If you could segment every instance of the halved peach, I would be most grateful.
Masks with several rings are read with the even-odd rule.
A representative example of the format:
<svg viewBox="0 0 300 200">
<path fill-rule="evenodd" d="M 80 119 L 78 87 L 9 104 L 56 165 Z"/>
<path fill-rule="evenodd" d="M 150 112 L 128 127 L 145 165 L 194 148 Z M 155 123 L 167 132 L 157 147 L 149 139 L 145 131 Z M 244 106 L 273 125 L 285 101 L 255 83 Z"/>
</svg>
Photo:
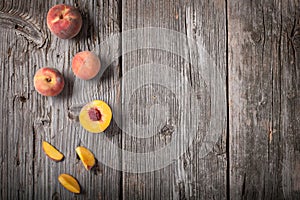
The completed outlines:
<svg viewBox="0 0 300 200">
<path fill-rule="evenodd" d="M 94 133 L 99 133 L 104 131 L 109 125 L 111 121 L 112 116 L 112 112 L 111 109 L 108 104 L 103 101 L 99 100 L 95 100 L 85 105 L 81 110 L 79 116 L 79 120 L 82 127 L 88 131 Z"/>
</svg>

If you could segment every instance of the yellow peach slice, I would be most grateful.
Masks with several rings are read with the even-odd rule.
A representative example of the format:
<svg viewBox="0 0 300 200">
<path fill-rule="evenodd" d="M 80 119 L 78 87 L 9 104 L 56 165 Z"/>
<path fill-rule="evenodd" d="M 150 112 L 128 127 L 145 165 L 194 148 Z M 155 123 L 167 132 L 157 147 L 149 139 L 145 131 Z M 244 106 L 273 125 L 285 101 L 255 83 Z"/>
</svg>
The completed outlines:
<svg viewBox="0 0 300 200">
<path fill-rule="evenodd" d="M 54 147 L 52 145 L 45 141 L 43 141 L 42 146 L 43 149 L 46 155 L 53 160 L 59 162 L 57 161 L 61 161 L 64 157 L 65 156 Z"/>
<path fill-rule="evenodd" d="M 76 148 L 76 152 L 83 164 L 86 169 L 89 170 L 95 165 L 95 159 L 93 154 L 86 148 L 82 146 L 80 146 Z"/>
<path fill-rule="evenodd" d="M 104 131 L 109 125 L 111 121 L 112 116 L 112 112 L 111 109 L 108 104 L 103 101 L 99 100 L 95 100 L 85 105 L 81 110 L 79 116 L 79 120 L 82 127 L 88 131 L 94 133 L 99 133 Z"/>
<path fill-rule="evenodd" d="M 66 174 L 60 174 L 60 176 L 58 178 L 59 181 L 63 187 L 64 187 L 71 192 L 78 194 L 80 193 L 80 186 L 78 182 L 75 178 L 70 175 Z"/>
</svg>

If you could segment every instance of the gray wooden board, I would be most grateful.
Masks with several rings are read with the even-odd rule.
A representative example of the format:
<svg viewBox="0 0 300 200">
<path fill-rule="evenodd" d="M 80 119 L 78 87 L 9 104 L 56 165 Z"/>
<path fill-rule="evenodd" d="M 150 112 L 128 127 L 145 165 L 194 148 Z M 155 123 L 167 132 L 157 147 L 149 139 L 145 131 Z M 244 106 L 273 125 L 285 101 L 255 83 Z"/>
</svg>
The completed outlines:
<svg viewBox="0 0 300 200">
<path fill-rule="evenodd" d="M 123 199 L 226 199 L 226 193 L 226 111 L 218 110 L 225 115 L 216 127 L 221 133 L 212 150 L 207 156 L 201 158 L 201 143 L 205 134 L 214 134 L 213 131 L 209 132 L 208 127 L 212 101 L 210 94 L 215 91 L 209 87 L 202 77 L 209 77 L 212 70 L 205 74 L 201 74 L 200 66 L 193 64 L 179 56 L 156 47 L 158 38 L 154 37 L 146 30 L 144 34 L 122 39 L 122 51 L 125 52 L 136 47 L 152 46 L 152 49 L 139 49 L 125 54 L 122 58 L 122 73 L 123 77 L 137 68 L 150 63 L 155 72 L 161 70 L 160 75 L 165 82 L 173 83 L 175 88 L 173 92 L 168 86 L 161 84 L 147 84 L 136 89 L 136 84 L 157 74 L 148 71 L 139 74 L 131 84 L 127 80 L 122 80 L 122 99 L 129 99 L 125 96 L 131 93 L 132 114 L 127 116 L 141 126 L 151 124 L 153 130 L 158 126 L 154 121 L 160 116 L 149 116 L 151 105 L 167 105 L 166 111 L 163 107 L 156 110 L 161 115 L 167 114 L 165 120 L 157 134 L 151 138 L 144 139 L 140 138 L 144 131 L 132 127 L 127 134 L 123 132 L 122 139 L 123 148 L 129 151 L 139 153 L 162 149 L 175 139 L 175 134 L 183 134 L 188 132 L 188 120 L 191 113 L 187 112 L 185 102 L 191 96 L 182 96 L 188 89 L 182 80 L 174 80 L 171 75 L 165 72 L 159 64 L 165 65 L 176 71 L 187 80 L 189 84 L 195 91 L 200 103 L 199 124 L 195 138 L 180 138 L 194 140 L 188 151 L 177 160 L 172 161 L 168 167 L 152 172 L 135 174 L 137 173 L 126 172 L 128 166 L 123 166 L 126 170 L 123 174 Z M 126 31 L 146 27 L 158 27 L 177 31 L 199 42 L 212 58 L 214 65 L 208 62 L 204 64 L 212 68 L 218 68 L 222 76 L 226 77 L 226 6 L 224 1 L 215 1 L 210 3 L 198 1 L 147 1 L 130 0 L 122 2 L 122 31 Z M 133 159 L 123 165 L 136 165 L 141 170 L 146 166 L 151 166 L 155 163 L 159 163 L 161 159 L 169 159 L 158 152 L 153 157 L 149 154 L 145 154 L 145 162 Z M 189 53 L 189 46 L 178 38 L 170 43 L 172 49 L 179 49 Z M 160 43 L 165 43 L 173 37 L 171 33 L 169 38 L 163 34 L 165 30 L 157 30 L 157 37 L 163 37 Z M 170 150 L 175 152 L 184 146 L 180 141 L 175 148 Z M 225 96 L 219 104 L 226 104 Z M 123 155 L 123 163 L 129 158 Z M 226 90 L 226 81 L 221 87 Z M 175 90 L 182 90 L 175 94 Z M 122 100 L 122 106 L 126 104 Z M 157 80 L 157 76 L 152 78 Z"/>
<path fill-rule="evenodd" d="M 235 199 L 299 199 L 300 191 L 299 185 L 300 181 L 299 172 L 299 136 L 300 120 L 299 116 L 300 108 L 299 88 L 300 84 L 299 41 L 299 13 L 299 1 L 245 1 L 233 1 L 228 3 L 229 63 L 229 74 L 230 152 L 230 198 Z"/>
<path fill-rule="evenodd" d="M 300 117 L 300 62 L 300 4 L 298 0 L 267 1 L 227 0 L 197 1 L 163 0 L 155 1 L 141 0 L 43 1 L 39 0 L 9 1 L 0 0 L 0 74 L 1 78 L 0 91 L 0 147 L 0 199 L 227 199 L 300 199 L 300 150 L 299 145 Z M 76 5 L 82 14 L 84 22 L 82 30 L 76 38 L 69 40 L 61 40 L 52 35 L 46 25 L 45 19 L 49 8 L 58 3 Z M 101 136 L 88 133 L 79 125 L 78 116 L 81 106 L 94 99 L 106 100 L 114 110 L 114 118 L 110 127 Z M 55 67 L 64 74 L 66 84 L 63 93 L 55 98 L 42 97 L 33 88 L 33 77 L 36 71 L 43 66 Z M 79 80 L 73 75 L 70 64 L 75 53 L 84 50 L 94 50 L 101 58 L 102 70 L 98 77 L 88 82 Z M 134 33 L 121 38 L 118 33 L 145 27 L 161 27 L 158 36 L 170 29 L 187 36 L 193 40 L 172 41 L 172 37 L 157 38 L 146 33 L 136 38 Z M 76 156 L 75 149 L 78 145 L 87 146 L 95 155 L 99 164 L 90 172 L 86 171 Z M 59 185 L 57 178 L 60 173 L 69 173 L 79 180 L 83 193 L 79 195 L 74 195 Z M 43 140 L 48 141 L 65 154 L 65 160 L 56 164 L 44 155 L 41 146 Z M 180 139 L 172 154 L 185 148 L 186 141 L 191 143 L 187 151 L 175 159 L 156 152 L 171 144 L 178 134 Z M 170 67 L 183 78 L 175 80 L 162 72 L 156 77 L 150 77 L 161 68 L 160 64 Z M 128 76 L 135 68 L 151 63 L 154 71 L 143 71 L 131 80 Z M 169 165 L 154 171 L 133 174 L 132 170 L 149 169 L 170 158 Z M 137 46 L 147 47 L 157 45 L 157 41 L 168 42 L 171 52 L 157 48 L 133 49 Z M 162 84 L 146 84 L 136 88 L 137 84 L 150 78 L 164 82 L 169 82 L 174 90 Z M 191 128 L 188 123 L 191 116 L 198 119 L 195 137 L 187 137 Z M 204 57 L 192 53 L 194 39 L 207 52 Z M 191 114 L 195 105 L 190 104 L 191 94 L 195 94 L 200 108 L 200 112 Z M 145 139 L 139 137 L 158 127 L 156 135 Z M 145 128 L 139 129 L 132 127 L 128 120 Z M 142 154 L 146 162 L 142 163 L 137 158 Z M 193 59 L 200 60 L 202 64 L 192 63 Z M 221 95 L 225 92 L 229 101 Z M 164 106 L 157 110 L 155 106 Z M 126 113 L 121 112 L 127 107 Z"/>
<path fill-rule="evenodd" d="M 79 51 L 88 50 L 93 50 L 105 60 L 107 55 L 99 50 L 99 44 L 112 34 L 120 32 L 119 23 L 119 1 L 91 1 L 81 2 L 65 1 L 65 3 L 77 6 L 82 14 L 83 18 L 83 27 L 78 36 L 70 40 L 61 40 L 51 34 L 47 28 L 45 20 L 48 9 L 59 2 L 53 1 L 26 1 L 6 2 L 1 1 L 0 14 L 1 25 L 6 29 L 1 29 L 1 77 L 1 127 L 1 199 L 69 199 L 73 198 L 86 199 L 118 199 L 120 194 L 120 172 L 100 164 L 94 170 L 88 173 L 75 155 L 75 148 L 79 145 L 87 146 L 97 156 L 99 152 L 104 152 L 103 154 L 109 156 L 110 149 L 102 149 L 91 135 L 83 130 L 79 125 L 77 117 L 81 106 L 94 97 L 100 98 L 111 104 L 118 103 L 118 90 L 111 91 L 110 87 L 119 82 L 119 63 L 117 59 L 103 75 L 102 79 L 96 78 L 97 84 L 93 87 L 78 91 L 84 83 L 74 76 L 70 65 L 72 57 Z M 55 67 L 64 74 L 66 84 L 63 93 L 57 97 L 51 98 L 42 97 L 34 89 L 32 81 L 35 71 L 44 66 Z M 60 173 L 69 173 L 79 180 L 82 190 L 82 195 L 75 195 L 61 187 L 57 179 Z M 64 162 L 55 163 L 44 155 L 41 146 L 43 140 L 48 141 L 65 154 Z M 106 137 L 117 145 L 120 141 L 120 130 L 113 123 L 106 133 Z M 116 52 L 119 47 L 119 41 L 115 40 Z M 112 158 L 118 160 L 119 156 Z M 77 91 L 75 95 L 73 90 Z"/>
</svg>

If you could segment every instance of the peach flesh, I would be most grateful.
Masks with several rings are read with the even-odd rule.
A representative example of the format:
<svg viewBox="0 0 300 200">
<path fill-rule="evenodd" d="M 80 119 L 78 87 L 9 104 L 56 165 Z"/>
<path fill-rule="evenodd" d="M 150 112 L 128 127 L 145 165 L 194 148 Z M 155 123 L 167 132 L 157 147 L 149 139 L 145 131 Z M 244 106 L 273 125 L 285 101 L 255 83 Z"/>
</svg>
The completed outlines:
<svg viewBox="0 0 300 200">
<path fill-rule="evenodd" d="M 82 26 L 82 19 L 81 15 L 77 9 L 72 6 L 64 5 L 65 4 L 60 4 L 52 7 L 49 11 L 47 15 L 47 25 L 51 32 L 58 37 L 62 39 L 69 39 L 74 37 L 79 33 Z"/>
<path fill-rule="evenodd" d="M 72 60 L 72 69 L 75 75 L 79 78 L 83 80 L 89 80 L 93 78 L 99 73 L 101 66 L 100 60 L 99 60 L 98 56 L 93 53 L 93 52 L 88 51 L 84 51 L 76 54 Z"/>
</svg>

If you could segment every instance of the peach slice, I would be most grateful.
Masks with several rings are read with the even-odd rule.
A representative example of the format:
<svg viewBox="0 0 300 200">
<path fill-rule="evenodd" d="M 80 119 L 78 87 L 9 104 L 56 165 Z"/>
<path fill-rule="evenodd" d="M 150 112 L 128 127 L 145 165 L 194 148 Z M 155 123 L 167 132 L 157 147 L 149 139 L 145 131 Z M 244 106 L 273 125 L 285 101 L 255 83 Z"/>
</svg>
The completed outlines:
<svg viewBox="0 0 300 200">
<path fill-rule="evenodd" d="M 60 174 L 60 176 L 58 178 L 59 181 L 63 187 L 64 187 L 71 192 L 78 194 L 80 193 L 80 186 L 78 182 L 75 178 L 68 174 Z"/>
<path fill-rule="evenodd" d="M 76 152 L 83 164 L 85 168 L 89 171 L 95 164 L 95 159 L 93 154 L 86 148 L 82 146 L 80 146 L 76 148 Z"/>
<path fill-rule="evenodd" d="M 112 112 L 111 109 L 108 104 L 107 104 L 103 101 L 99 100 L 95 100 L 85 105 L 81 110 L 79 116 L 79 120 L 82 127 L 88 131 L 94 133 L 99 133 L 104 131 L 109 125 L 111 121 L 112 116 Z"/>
<path fill-rule="evenodd" d="M 74 7 L 68 5 L 60 4 L 52 7 L 49 11 L 47 15 L 47 25 L 51 32 L 61 39 L 69 39 L 75 37 L 79 32 L 82 26 L 82 19 L 81 15 L 78 10 Z"/>
<path fill-rule="evenodd" d="M 64 86 L 64 78 L 60 72 L 53 68 L 45 67 L 40 69 L 35 73 L 34 80 L 34 86 L 37 92 L 38 91 L 41 95 L 48 96 L 56 96 L 63 90 Z"/>
<path fill-rule="evenodd" d="M 51 159 L 57 162 L 62 160 L 64 157 L 65 156 L 54 147 L 52 145 L 45 141 L 43 141 L 42 146 L 43 149 L 46 155 Z"/>
</svg>

